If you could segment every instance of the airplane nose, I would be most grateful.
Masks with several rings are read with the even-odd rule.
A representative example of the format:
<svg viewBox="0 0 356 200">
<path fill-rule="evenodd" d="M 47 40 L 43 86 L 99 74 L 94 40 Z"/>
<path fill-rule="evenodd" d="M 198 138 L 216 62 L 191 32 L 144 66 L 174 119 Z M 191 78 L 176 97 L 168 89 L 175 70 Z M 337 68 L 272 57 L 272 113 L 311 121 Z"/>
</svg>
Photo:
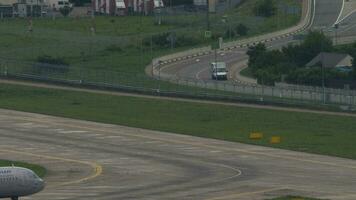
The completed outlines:
<svg viewBox="0 0 356 200">
<path fill-rule="evenodd" d="M 45 185 L 45 181 L 41 179 L 39 179 L 38 182 L 38 190 L 40 191 L 44 189 L 46 184 Z"/>
</svg>

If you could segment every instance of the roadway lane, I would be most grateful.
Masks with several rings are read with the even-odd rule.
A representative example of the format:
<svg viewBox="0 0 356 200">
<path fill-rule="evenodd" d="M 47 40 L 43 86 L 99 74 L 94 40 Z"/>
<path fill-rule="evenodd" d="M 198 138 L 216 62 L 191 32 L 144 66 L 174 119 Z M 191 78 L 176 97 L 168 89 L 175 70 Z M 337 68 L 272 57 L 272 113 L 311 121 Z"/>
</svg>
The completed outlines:
<svg viewBox="0 0 356 200">
<path fill-rule="evenodd" d="M 343 0 L 315 0 L 315 9 L 314 18 L 313 25 L 312 23 L 313 28 L 327 28 L 333 25 L 337 20 L 342 10 Z"/>
<path fill-rule="evenodd" d="M 342 20 L 339 24 L 339 29 L 337 31 L 338 37 L 355 37 L 356 35 L 356 13 L 353 13 L 346 18 Z M 334 28 L 333 33 L 335 30 Z"/>
<path fill-rule="evenodd" d="M 222 61 L 226 62 L 229 71 L 228 74 L 228 81 L 218 81 L 221 82 L 230 82 L 241 81 L 238 77 L 238 71 L 240 63 L 246 63 L 248 58 L 246 54 L 248 48 L 239 48 L 232 50 L 226 51 L 218 50 L 216 55 L 216 57 L 214 53 L 207 55 L 200 56 L 195 58 L 176 62 L 171 64 L 166 65 L 160 68 L 160 73 L 162 77 L 173 80 L 178 78 L 185 80 L 210 82 L 211 83 L 215 81 L 211 79 L 210 67 L 210 63 L 215 61 Z M 289 44 L 297 43 L 300 41 L 294 40 L 293 36 L 289 36 L 278 40 L 270 41 L 265 43 L 268 49 L 278 49 Z M 243 81 L 241 82 L 252 84 L 256 82 L 253 80 L 249 81 Z"/>
<path fill-rule="evenodd" d="M 253 199 L 260 200 L 288 194 L 302 195 L 340 200 L 351 200 L 356 198 L 356 161 L 269 148 L 194 137 L 98 123 L 4 110 L 0 110 L 0 153 L 2 159 L 18 159 L 42 164 L 49 169 L 49 174 L 45 179 L 47 183 L 47 188 L 39 194 L 22 199 L 46 200 L 51 199 L 81 200 L 154 199 L 173 199 L 182 200 L 196 199 L 217 200 L 230 199 L 249 200 Z"/>
<path fill-rule="evenodd" d="M 162 77 L 169 79 L 177 79 L 175 78 L 183 79 L 205 81 L 212 81 L 210 76 L 209 69 L 209 63 L 215 60 L 214 53 L 209 55 L 203 56 L 189 60 L 178 62 L 165 66 L 161 68 L 161 73 Z M 315 0 L 315 9 L 312 26 L 312 29 L 329 28 L 335 23 L 339 16 L 342 10 L 343 0 Z M 222 57 L 220 52 L 216 59 L 220 61 L 222 60 L 226 62 L 230 70 L 229 75 L 230 82 L 234 82 L 237 81 L 249 84 L 254 84 L 257 82 L 255 80 L 243 79 L 244 80 L 239 79 L 239 75 L 234 73 L 238 73 L 241 66 L 238 66 L 239 63 L 246 63 L 247 58 L 246 52 L 247 48 L 240 48 L 235 50 L 224 52 Z M 281 38 L 277 40 L 270 41 L 265 43 L 268 48 L 273 49 L 277 49 L 292 43 L 297 43 L 298 41 L 294 40 L 292 35 L 291 37 Z"/>
<path fill-rule="evenodd" d="M 222 61 L 226 62 L 228 69 L 232 70 L 231 67 L 234 63 L 242 61 L 247 59 L 244 48 L 239 50 L 229 51 L 223 52 L 225 51 L 217 51 L 216 56 L 214 54 L 206 55 L 193 59 L 183 61 L 174 63 L 170 65 L 167 65 L 161 68 L 161 74 L 163 74 L 167 77 L 172 78 L 176 78 L 196 80 L 211 81 L 210 63 L 215 61 Z M 230 73 L 231 76 L 234 75 Z"/>
</svg>

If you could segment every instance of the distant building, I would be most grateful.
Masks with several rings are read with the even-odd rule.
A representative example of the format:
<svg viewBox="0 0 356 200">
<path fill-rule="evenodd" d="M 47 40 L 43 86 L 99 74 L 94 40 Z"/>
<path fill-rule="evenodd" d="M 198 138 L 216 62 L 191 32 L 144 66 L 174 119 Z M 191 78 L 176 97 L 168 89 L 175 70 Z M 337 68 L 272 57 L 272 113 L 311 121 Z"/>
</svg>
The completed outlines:
<svg viewBox="0 0 356 200">
<path fill-rule="evenodd" d="M 318 66 L 316 65 L 321 65 L 326 68 L 350 68 L 352 67 L 353 57 L 347 54 L 331 53 L 330 53 L 323 52 L 318 55 L 312 60 L 308 63 L 306 65 L 307 67 Z"/>
<path fill-rule="evenodd" d="M 114 15 L 125 15 L 131 12 L 138 12 L 142 13 L 143 12 L 147 14 L 153 12 L 155 8 L 159 8 L 164 6 L 163 1 L 164 0 L 93 0 L 92 2 L 92 6 L 95 13 L 99 14 Z"/>
<path fill-rule="evenodd" d="M 49 8 L 53 10 L 58 10 L 66 6 L 71 7 L 73 6 L 70 2 L 69 0 L 43 0 L 45 5 Z"/>
<path fill-rule="evenodd" d="M 0 5 L 3 6 L 11 6 L 19 1 L 17 0 L 0 0 Z"/>
<path fill-rule="evenodd" d="M 206 7 L 207 3 L 208 1 L 209 3 L 209 11 L 212 12 L 216 12 L 216 6 L 218 2 L 218 0 L 194 0 L 193 2 L 195 6 L 202 6 Z"/>
<path fill-rule="evenodd" d="M 13 4 L 18 2 L 16 1 L 18 0 L 0 0 L 0 18 L 5 17 L 9 17 L 13 16 Z"/>
<path fill-rule="evenodd" d="M 45 0 L 18 0 L 16 4 L 15 2 L 13 5 L 13 14 L 14 16 L 23 17 L 31 16 L 35 17 L 42 16 L 42 15 L 46 9 L 46 5 L 44 1 Z"/>
</svg>

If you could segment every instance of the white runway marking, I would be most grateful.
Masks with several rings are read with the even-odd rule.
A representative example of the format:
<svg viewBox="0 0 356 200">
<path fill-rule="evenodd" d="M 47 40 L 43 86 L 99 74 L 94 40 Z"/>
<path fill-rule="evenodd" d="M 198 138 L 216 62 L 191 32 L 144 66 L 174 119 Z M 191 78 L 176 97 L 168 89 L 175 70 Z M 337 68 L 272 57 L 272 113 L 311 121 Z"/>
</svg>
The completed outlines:
<svg viewBox="0 0 356 200">
<path fill-rule="evenodd" d="M 64 131 L 57 131 L 60 133 L 64 134 L 79 133 L 86 133 L 89 131 L 75 130 L 70 130 L 66 131 L 62 130 Z"/>
</svg>

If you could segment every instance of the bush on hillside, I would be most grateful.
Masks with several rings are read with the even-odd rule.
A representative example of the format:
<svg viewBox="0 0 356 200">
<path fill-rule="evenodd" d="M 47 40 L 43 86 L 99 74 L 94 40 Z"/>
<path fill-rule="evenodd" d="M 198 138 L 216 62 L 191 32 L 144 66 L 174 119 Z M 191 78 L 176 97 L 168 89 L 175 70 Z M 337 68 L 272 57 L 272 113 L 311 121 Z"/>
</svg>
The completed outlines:
<svg viewBox="0 0 356 200">
<path fill-rule="evenodd" d="M 259 1 L 254 9 L 255 15 L 258 16 L 266 17 L 270 17 L 276 14 L 277 10 L 277 8 L 276 3 L 272 0 L 263 0 Z"/>
<path fill-rule="evenodd" d="M 152 45 L 157 47 L 164 48 L 169 48 L 173 47 L 174 48 L 188 46 L 193 46 L 199 44 L 199 39 L 193 37 L 188 35 L 178 35 L 178 36 L 174 33 L 166 32 L 168 33 L 164 33 L 153 35 L 154 36 L 144 38 L 143 43 L 144 46 L 149 47 Z"/>
<path fill-rule="evenodd" d="M 235 29 L 237 34 L 241 36 L 246 36 L 248 32 L 248 27 L 246 25 L 242 24 L 238 24 Z"/>
<path fill-rule="evenodd" d="M 55 73 L 59 72 L 60 73 L 64 73 L 69 71 L 69 63 L 67 62 L 62 58 L 55 58 L 51 56 L 45 55 L 41 56 L 40 56 L 35 60 L 38 62 L 33 65 L 33 71 L 38 74 L 50 73 L 51 72 Z"/>
<path fill-rule="evenodd" d="M 59 9 L 60 13 L 65 17 L 69 15 L 72 10 L 72 8 L 68 6 L 64 6 L 64 7 Z"/>
</svg>

